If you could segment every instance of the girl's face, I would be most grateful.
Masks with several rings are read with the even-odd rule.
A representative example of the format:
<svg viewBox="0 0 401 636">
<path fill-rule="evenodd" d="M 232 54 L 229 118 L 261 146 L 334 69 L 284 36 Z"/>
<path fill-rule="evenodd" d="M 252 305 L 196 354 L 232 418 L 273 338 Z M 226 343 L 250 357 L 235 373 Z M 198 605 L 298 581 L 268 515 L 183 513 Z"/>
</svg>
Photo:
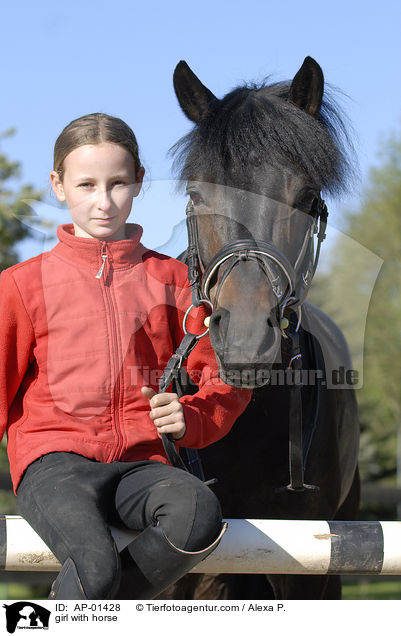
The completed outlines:
<svg viewBox="0 0 401 636">
<path fill-rule="evenodd" d="M 139 194 L 144 174 L 142 167 L 136 175 L 134 157 L 124 147 L 114 143 L 102 142 L 104 143 L 83 145 L 73 150 L 64 160 L 64 181 L 60 181 L 58 174 L 54 170 L 50 175 L 52 188 L 59 201 L 66 202 L 73 221 L 76 236 L 104 240 L 119 240 L 125 238 L 125 223 L 130 213 L 133 199 Z"/>
</svg>

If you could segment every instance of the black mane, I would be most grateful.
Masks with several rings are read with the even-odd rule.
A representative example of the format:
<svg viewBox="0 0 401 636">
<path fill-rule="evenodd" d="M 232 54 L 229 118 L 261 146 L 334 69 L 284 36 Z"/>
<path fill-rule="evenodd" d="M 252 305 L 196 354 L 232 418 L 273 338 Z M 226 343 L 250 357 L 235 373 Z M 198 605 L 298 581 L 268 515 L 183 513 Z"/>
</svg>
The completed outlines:
<svg viewBox="0 0 401 636">
<path fill-rule="evenodd" d="M 179 179 L 185 182 L 190 178 L 229 185 L 241 186 L 234 178 L 240 174 L 243 183 L 252 183 L 252 168 L 260 163 L 292 168 L 307 175 L 322 191 L 333 194 L 346 190 L 351 177 L 356 174 L 352 145 L 338 107 L 326 92 L 319 115 L 314 118 L 287 100 L 291 82 L 280 82 L 268 85 L 247 85 L 238 87 L 221 99 L 213 102 L 208 113 L 192 131 L 176 143 L 170 151 L 174 157 L 173 169 Z"/>
</svg>

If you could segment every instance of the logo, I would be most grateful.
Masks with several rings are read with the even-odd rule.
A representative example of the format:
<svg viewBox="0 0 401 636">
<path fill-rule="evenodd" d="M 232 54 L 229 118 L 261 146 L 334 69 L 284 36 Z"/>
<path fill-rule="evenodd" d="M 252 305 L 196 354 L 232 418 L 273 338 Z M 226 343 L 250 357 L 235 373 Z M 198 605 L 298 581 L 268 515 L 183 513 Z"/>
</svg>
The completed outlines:
<svg viewBox="0 0 401 636">
<path fill-rule="evenodd" d="M 49 619 L 51 612 L 45 608 L 35 603 L 21 601 L 9 605 L 5 604 L 3 606 L 6 610 L 6 621 L 7 631 L 10 633 L 14 633 L 16 629 L 48 629 Z"/>
</svg>

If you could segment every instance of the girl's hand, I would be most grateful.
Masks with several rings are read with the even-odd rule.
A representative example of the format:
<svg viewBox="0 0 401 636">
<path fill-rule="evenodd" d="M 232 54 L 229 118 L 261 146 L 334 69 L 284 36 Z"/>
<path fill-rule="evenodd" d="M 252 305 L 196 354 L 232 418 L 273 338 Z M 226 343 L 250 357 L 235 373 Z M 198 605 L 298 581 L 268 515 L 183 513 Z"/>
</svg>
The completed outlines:
<svg viewBox="0 0 401 636">
<path fill-rule="evenodd" d="M 144 396 L 149 399 L 150 406 L 151 410 L 149 416 L 153 421 L 159 433 L 170 433 L 176 441 L 185 435 L 186 427 L 183 409 L 177 394 L 165 392 L 157 394 L 151 387 L 142 387 L 141 391 Z"/>
</svg>

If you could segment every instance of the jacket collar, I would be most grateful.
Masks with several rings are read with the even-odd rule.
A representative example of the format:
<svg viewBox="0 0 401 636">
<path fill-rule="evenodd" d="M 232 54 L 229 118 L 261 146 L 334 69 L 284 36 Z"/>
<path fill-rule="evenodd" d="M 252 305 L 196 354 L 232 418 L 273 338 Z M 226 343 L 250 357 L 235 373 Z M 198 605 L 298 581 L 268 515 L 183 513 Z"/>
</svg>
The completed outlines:
<svg viewBox="0 0 401 636">
<path fill-rule="evenodd" d="M 144 229 L 139 224 L 129 223 L 126 224 L 126 238 L 121 240 L 113 241 L 104 241 L 100 239 L 79 237 L 75 236 L 73 223 L 58 225 L 57 232 L 57 236 L 60 242 L 52 249 L 56 254 L 68 262 L 84 265 L 94 270 L 95 273 L 99 270 L 102 264 L 102 253 L 107 255 L 108 262 L 112 263 L 114 269 L 126 268 L 135 264 L 140 261 L 143 253 L 147 249 L 142 246 L 140 240 Z"/>
</svg>

